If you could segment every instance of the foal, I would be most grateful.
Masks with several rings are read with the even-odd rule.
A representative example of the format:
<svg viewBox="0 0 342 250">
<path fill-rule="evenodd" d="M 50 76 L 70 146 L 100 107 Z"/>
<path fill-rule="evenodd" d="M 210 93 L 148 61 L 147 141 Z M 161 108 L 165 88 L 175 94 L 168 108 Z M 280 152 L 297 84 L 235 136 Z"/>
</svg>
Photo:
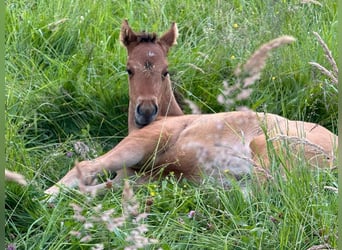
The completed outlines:
<svg viewBox="0 0 342 250">
<path fill-rule="evenodd" d="M 46 190 L 46 194 L 57 195 L 60 186 L 74 187 L 79 185 L 90 189 L 96 176 L 105 170 L 117 172 L 114 182 L 119 184 L 122 179 L 139 173 L 143 175 L 140 180 L 145 181 L 149 179 L 167 175 L 172 172 L 178 177 L 184 177 L 190 180 L 199 181 L 203 176 L 210 176 L 225 185 L 229 185 L 229 179 L 227 175 L 237 179 L 252 173 L 257 169 L 267 168 L 269 164 L 268 149 L 271 148 L 286 158 L 294 155 L 299 158 L 304 157 L 312 164 L 318 166 L 331 165 L 334 159 L 334 149 L 337 145 L 337 136 L 318 124 L 309 123 L 300 121 L 292 121 L 277 115 L 245 111 L 200 115 L 184 115 L 177 103 L 173 94 L 167 68 L 167 62 L 166 57 L 170 47 L 176 43 L 178 33 L 176 24 L 172 23 L 171 29 L 158 39 L 155 34 L 133 32 L 125 20 L 122 25 L 120 39 L 128 51 L 127 71 L 129 76 L 129 91 L 130 95 L 129 114 L 129 134 L 115 147 L 105 154 L 93 160 L 78 162 L 58 183 Z M 262 177 L 262 172 L 256 172 Z"/>
</svg>

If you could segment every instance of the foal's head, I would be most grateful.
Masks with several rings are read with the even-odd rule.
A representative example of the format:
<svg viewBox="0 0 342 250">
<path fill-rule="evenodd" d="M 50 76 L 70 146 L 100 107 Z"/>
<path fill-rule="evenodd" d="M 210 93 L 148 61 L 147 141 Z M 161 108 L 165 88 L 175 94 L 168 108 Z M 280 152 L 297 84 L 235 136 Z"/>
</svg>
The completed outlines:
<svg viewBox="0 0 342 250">
<path fill-rule="evenodd" d="M 129 94 L 130 98 L 129 109 L 129 131 L 148 125 L 159 116 L 174 116 L 183 114 L 174 97 L 168 72 L 167 54 L 171 46 L 175 44 L 178 34 L 177 26 L 174 22 L 169 30 L 159 38 L 155 33 L 145 33 L 147 32 L 136 33 L 130 28 L 128 22 L 125 20 L 122 25 L 120 39 L 122 43 L 127 49 L 128 55 L 127 66 L 127 70 L 129 77 Z"/>
</svg>

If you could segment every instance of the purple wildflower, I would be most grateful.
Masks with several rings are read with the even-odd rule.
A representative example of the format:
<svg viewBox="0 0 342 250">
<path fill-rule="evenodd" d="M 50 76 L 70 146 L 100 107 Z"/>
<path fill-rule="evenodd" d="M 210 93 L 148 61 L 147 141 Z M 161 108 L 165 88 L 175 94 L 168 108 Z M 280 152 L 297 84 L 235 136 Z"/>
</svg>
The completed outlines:
<svg viewBox="0 0 342 250">
<path fill-rule="evenodd" d="M 188 218 L 193 218 L 195 216 L 196 212 L 193 210 L 191 210 L 188 214 Z"/>
<path fill-rule="evenodd" d="M 7 250 L 16 250 L 17 249 L 15 245 L 13 243 L 10 243 L 9 245 L 8 243 Z"/>
<path fill-rule="evenodd" d="M 73 153 L 69 151 L 66 153 L 66 157 L 71 158 L 73 155 Z"/>
</svg>

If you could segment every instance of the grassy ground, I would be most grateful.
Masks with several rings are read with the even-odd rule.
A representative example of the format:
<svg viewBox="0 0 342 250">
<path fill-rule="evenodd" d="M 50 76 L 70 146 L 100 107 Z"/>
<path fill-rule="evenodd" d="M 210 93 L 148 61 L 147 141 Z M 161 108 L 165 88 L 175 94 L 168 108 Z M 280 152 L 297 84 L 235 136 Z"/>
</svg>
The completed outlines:
<svg viewBox="0 0 342 250">
<path fill-rule="evenodd" d="M 337 86 L 308 63 L 313 61 L 331 69 L 322 49 L 312 32 L 317 31 L 329 47 L 333 55 L 337 55 L 337 3 L 329 0 L 305 4 L 300 1 L 209 1 L 205 0 L 145 1 L 64 1 L 6 1 L 6 87 L 7 91 L 6 114 L 6 155 L 9 169 L 22 172 L 31 184 L 24 188 L 12 183 L 6 184 L 6 244 L 17 249 L 90 249 L 103 242 L 105 249 L 122 249 L 130 245 L 126 238 L 143 222 L 134 222 L 129 215 L 124 218 L 125 204 L 121 199 L 122 188 L 91 200 L 76 193 L 65 193 L 52 208 L 41 202 L 44 190 L 66 173 L 75 160 L 82 158 L 74 152 L 73 144 L 79 140 L 90 147 L 89 157 L 95 157 L 113 146 L 127 134 L 127 115 L 128 101 L 127 78 L 125 70 L 126 52 L 118 40 L 122 20 L 127 18 L 134 29 L 162 32 L 168 29 L 172 21 L 177 21 L 180 34 L 178 45 L 171 49 L 169 59 L 171 77 L 182 95 L 199 105 L 203 113 L 233 110 L 235 106 L 228 108 L 218 102 L 217 97 L 223 89 L 222 81 L 234 82 L 234 71 L 238 64 L 243 63 L 263 43 L 284 34 L 294 36 L 297 41 L 272 53 L 260 80 L 254 87 L 253 95 L 246 101 L 236 101 L 236 106 L 245 105 L 255 110 L 276 113 L 290 118 L 317 122 L 337 133 Z M 305 161 L 297 164 L 295 171 L 287 174 L 287 181 L 282 180 L 277 171 L 280 160 L 274 157 L 274 181 L 261 187 L 251 184 L 250 197 L 244 197 L 237 186 L 228 191 L 206 182 L 199 186 L 172 178 L 143 186 L 135 191 L 140 214 L 146 209 L 152 214 L 143 221 L 148 226 L 144 236 L 159 241 L 150 248 L 175 249 L 307 249 L 313 245 L 328 244 L 336 249 L 337 225 L 337 194 L 328 188 L 337 186 L 337 172 L 326 170 L 308 171 Z M 109 214 L 109 222 L 121 217 L 127 222 L 122 226 L 108 229 L 108 224 L 97 219 L 102 214 Z M 79 204 L 84 220 L 75 216 L 77 210 L 71 203 Z"/>
</svg>

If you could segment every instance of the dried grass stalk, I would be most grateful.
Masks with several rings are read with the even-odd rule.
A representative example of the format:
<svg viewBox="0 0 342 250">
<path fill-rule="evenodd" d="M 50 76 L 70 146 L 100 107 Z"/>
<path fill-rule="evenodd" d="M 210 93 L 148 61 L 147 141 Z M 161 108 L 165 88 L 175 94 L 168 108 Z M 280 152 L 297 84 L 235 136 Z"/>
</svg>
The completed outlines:
<svg viewBox="0 0 342 250">
<path fill-rule="evenodd" d="M 121 216 L 115 217 L 115 209 L 112 208 L 107 210 L 103 210 L 102 203 L 85 211 L 83 207 L 74 203 L 70 203 L 70 205 L 74 211 L 74 219 L 82 224 L 82 229 L 78 231 L 71 231 L 69 235 L 76 237 L 81 242 L 89 242 L 94 239 L 93 237 L 93 233 L 97 226 L 101 228 L 107 229 L 110 233 L 126 225 L 131 225 L 132 227 L 125 239 L 127 246 L 123 249 L 127 250 L 134 249 L 145 249 L 147 245 L 159 243 L 156 239 L 148 238 L 146 236 L 146 232 L 148 232 L 148 228 L 144 221 L 149 214 L 144 212 L 139 213 L 139 203 L 135 197 L 133 190 L 128 181 L 125 179 L 122 199 L 123 212 Z M 86 191 L 92 190 L 97 193 L 98 189 L 101 189 L 105 188 L 102 184 L 89 187 L 81 183 L 81 187 L 87 189 Z M 92 247 L 91 249 L 104 249 L 104 244 L 96 244 L 96 247 Z"/>
<path fill-rule="evenodd" d="M 314 34 L 321 45 L 324 51 L 326 57 L 331 65 L 333 69 L 334 75 L 338 76 L 338 68 L 336 62 L 333 57 L 331 52 L 328 47 L 324 41 L 317 32 L 313 32 L 313 34 Z"/>
<path fill-rule="evenodd" d="M 184 102 L 188 105 L 190 109 L 192 114 L 201 114 L 201 110 L 200 109 L 195 103 L 188 99 L 185 99 Z"/>
<path fill-rule="evenodd" d="M 5 169 L 5 178 L 6 180 L 15 182 L 21 185 L 26 186 L 27 184 L 26 179 L 25 181 L 25 177 L 20 174 L 10 171 Z"/>
<path fill-rule="evenodd" d="M 302 0 L 301 3 L 304 4 L 313 4 L 318 5 L 322 7 L 323 6 L 320 2 L 313 0 Z"/>
<path fill-rule="evenodd" d="M 228 84 L 228 81 L 223 81 L 223 88 L 217 98 L 217 101 L 225 106 L 227 111 L 229 111 L 232 105 L 239 101 L 247 100 L 249 98 L 253 91 L 250 87 L 258 80 L 260 79 L 260 75 L 266 64 L 267 59 L 271 50 L 280 47 L 281 45 L 288 44 L 296 40 L 294 37 L 285 35 L 272 40 L 262 45 L 257 49 L 243 66 L 239 65 L 235 70 L 235 75 L 238 79 L 232 84 Z M 249 109 L 243 106 L 235 108 L 238 110 L 247 110 Z"/>
<path fill-rule="evenodd" d="M 317 68 L 321 73 L 325 75 L 329 78 L 331 79 L 331 80 L 334 84 L 338 84 L 338 80 L 331 71 L 328 70 L 323 66 L 318 63 L 314 62 L 309 62 L 309 64 Z"/>
<path fill-rule="evenodd" d="M 325 56 L 330 64 L 332 68 L 332 71 L 327 70 L 326 68 L 319 64 L 315 62 L 310 62 L 308 63 L 312 65 L 315 67 L 323 74 L 330 78 L 331 80 L 334 84 L 338 84 L 338 68 L 336 62 L 333 57 L 332 54 L 327 45 L 317 32 L 313 32 L 324 51 Z"/>
<path fill-rule="evenodd" d="M 112 188 L 113 184 L 113 181 L 108 179 L 107 181 L 96 185 L 84 185 L 83 183 L 79 183 L 79 188 L 80 192 L 84 193 L 88 193 L 93 197 L 97 196 L 97 195 L 102 193 L 111 188 Z"/>
<path fill-rule="evenodd" d="M 303 145 L 309 147 L 307 150 L 309 150 L 315 154 L 316 156 L 319 155 L 323 155 L 325 158 L 330 160 L 331 161 L 335 161 L 336 159 L 336 157 L 325 152 L 325 150 L 320 146 L 316 144 L 312 143 L 306 139 L 305 138 L 301 138 L 294 136 L 280 135 L 278 135 L 274 137 L 269 139 L 270 142 L 277 141 L 286 141 L 290 143 L 290 145 L 294 146 L 299 145 Z"/>
<path fill-rule="evenodd" d="M 51 23 L 47 25 L 47 28 L 52 31 L 55 31 L 59 26 L 60 25 L 64 23 L 70 19 L 67 18 L 63 18 L 59 20 Z"/>
<path fill-rule="evenodd" d="M 244 79 L 244 83 L 243 87 L 247 87 L 253 84 L 256 80 L 260 79 L 261 72 L 266 65 L 266 61 L 269 55 L 269 52 L 273 49 L 280 47 L 280 46 L 294 42 L 296 40 L 294 37 L 285 35 L 278 38 L 272 40 L 264 44 L 257 50 L 254 53 L 249 59 L 242 67 L 242 69 L 239 65 L 235 71 L 235 75 L 240 78 Z"/>
<path fill-rule="evenodd" d="M 335 250 L 328 244 L 323 244 L 319 245 L 315 245 L 307 249 L 308 250 Z"/>
<path fill-rule="evenodd" d="M 324 186 L 324 189 L 327 190 L 331 191 L 337 194 L 338 192 L 338 188 L 331 186 Z"/>
</svg>

